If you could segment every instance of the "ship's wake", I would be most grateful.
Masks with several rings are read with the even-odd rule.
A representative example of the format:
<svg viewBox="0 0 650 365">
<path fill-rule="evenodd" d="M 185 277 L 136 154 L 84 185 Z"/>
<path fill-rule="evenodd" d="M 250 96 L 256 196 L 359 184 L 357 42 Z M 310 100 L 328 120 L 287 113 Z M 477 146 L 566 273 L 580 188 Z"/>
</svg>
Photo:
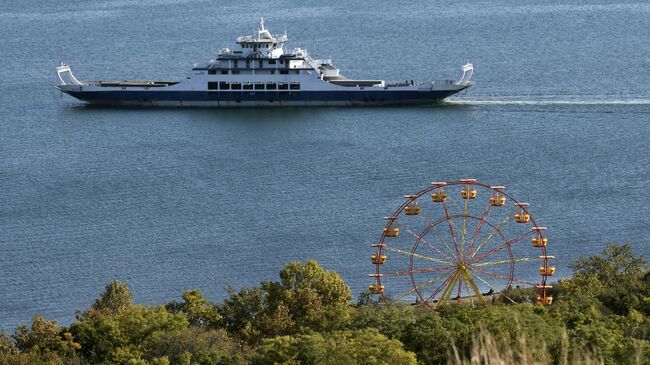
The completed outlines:
<svg viewBox="0 0 650 365">
<path fill-rule="evenodd" d="M 574 99 L 540 99 L 534 100 L 512 99 L 492 99 L 488 98 L 482 99 L 467 99 L 469 98 L 456 99 L 452 98 L 445 101 L 445 104 L 452 105 L 546 105 L 550 106 L 555 105 L 650 105 L 650 99 Z"/>
</svg>

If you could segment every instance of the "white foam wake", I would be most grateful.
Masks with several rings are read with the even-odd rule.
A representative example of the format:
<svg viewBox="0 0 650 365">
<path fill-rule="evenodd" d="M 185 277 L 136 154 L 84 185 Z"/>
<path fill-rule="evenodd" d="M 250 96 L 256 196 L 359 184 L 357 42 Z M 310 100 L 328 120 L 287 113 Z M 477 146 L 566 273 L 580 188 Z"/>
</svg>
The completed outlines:
<svg viewBox="0 0 650 365">
<path fill-rule="evenodd" d="M 564 99 L 545 99 L 531 100 L 509 99 L 450 99 L 445 102 L 448 104 L 476 105 L 650 105 L 650 99 L 584 99 L 580 100 Z"/>
</svg>

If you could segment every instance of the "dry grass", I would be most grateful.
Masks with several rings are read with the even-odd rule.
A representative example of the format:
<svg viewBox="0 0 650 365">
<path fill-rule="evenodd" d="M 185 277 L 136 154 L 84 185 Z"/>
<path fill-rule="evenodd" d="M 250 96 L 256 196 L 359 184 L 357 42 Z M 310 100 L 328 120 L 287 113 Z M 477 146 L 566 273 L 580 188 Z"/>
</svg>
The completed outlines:
<svg viewBox="0 0 650 365">
<path fill-rule="evenodd" d="M 473 344 L 469 354 L 461 355 L 455 345 L 453 348 L 453 353 L 447 365 L 552 365 L 553 363 L 545 344 L 541 344 L 535 348 L 536 351 L 529 351 L 530 347 L 523 335 L 518 338 L 518 350 L 509 345 L 501 343 L 485 330 L 481 330 L 478 336 L 474 338 Z M 592 355 L 587 351 L 570 349 L 566 333 L 564 333 L 561 357 L 559 360 L 559 365 L 604 365 L 603 361 Z M 538 356 L 532 356 L 535 352 Z M 639 358 L 638 364 L 642 364 Z"/>
</svg>

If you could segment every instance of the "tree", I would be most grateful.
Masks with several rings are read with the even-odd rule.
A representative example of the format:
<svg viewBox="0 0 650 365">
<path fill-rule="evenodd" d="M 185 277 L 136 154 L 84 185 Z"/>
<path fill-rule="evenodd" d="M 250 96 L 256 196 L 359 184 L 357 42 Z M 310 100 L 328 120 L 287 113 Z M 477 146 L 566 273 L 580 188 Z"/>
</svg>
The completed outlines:
<svg viewBox="0 0 650 365">
<path fill-rule="evenodd" d="M 628 276 L 637 278 L 646 273 L 648 269 L 646 260 L 642 257 L 636 257 L 633 253 L 631 244 L 627 243 L 622 245 L 610 244 L 604 249 L 601 256 L 583 257 L 578 258 L 571 266 L 576 274 L 587 273 L 591 273 L 597 275 L 602 282 L 609 284 L 622 277 Z"/>
<path fill-rule="evenodd" d="M 401 305 L 387 305 L 381 306 L 370 304 L 369 305 L 361 306 L 354 311 L 354 315 L 351 326 L 356 329 L 371 328 L 376 328 L 382 334 L 390 338 L 402 339 L 408 326 L 414 323 L 417 319 L 413 306 Z"/>
<path fill-rule="evenodd" d="M 120 363 L 131 361 L 140 361 L 146 350 L 146 344 L 150 337 L 157 333 L 181 330 L 188 327 L 188 321 L 183 313 L 169 313 L 163 306 L 151 307 L 146 307 L 139 305 L 134 305 L 117 316 L 106 312 L 99 312 L 86 316 L 80 321 L 71 324 L 71 330 L 81 345 L 80 352 L 87 361 L 94 364 L 109 361 Z"/>
<path fill-rule="evenodd" d="M 277 290 L 270 295 L 270 304 L 272 308 L 281 303 L 286 305 L 291 315 L 298 325 L 318 330 L 326 328 L 330 322 L 326 315 L 336 311 L 340 315 L 349 316 L 351 293 L 349 288 L 337 273 L 325 270 L 314 260 L 309 260 L 304 264 L 297 262 L 293 262 L 285 266 L 280 273 L 281 280 L 280 285 L 281 290 Z"/>
<path fill-rule="evenodd" d="M 286 265 L 280 273 L 281 283 L 285 290 L 292 292 L 297 304 L 310 303 L 316 299 L 323 306 L 342 304 L 349 304 L 351 297 L 351 293 L 349 288 L 338 274 L 324 269 L 314 260 L 309 260 L 304 265 L 299 262 L 293 262 Z"/>
<path fill-rule="evenodd" d="M 225 328 L 252 344 L 264 337 L 271 337 L 297 334 L 303 327 L 315 330 L 334 330 L 343 328 L 351 319 L 351 308 L 349 302 L 351 298 L 350 290 L 337 273 L 324 270 L 316 261 L 310 260 L 305 264 L 293 262 L 285 266 L 280 273 L 281 282 L 264 282 L 257 288 L 243 289 L 238 292 L 231 288 L 228 289 L 229 296 L 218 308 Z"/>
<path fill-rule="evenodd" d="M 407 326 L 401 339 L 407 349 L 417 354 L 418 361 L 423 364 L 442 364 L 446 363 L 449 350 L 454 342 L 454 335 L 457 338 L 464 336 L 464 331 L 456 333 L 452 333 L 447 329 L 445 325 L 450 326 L 441 317 L 437 312 L 430 311 L 418 318 L 418 320 Z M 455 346 L 468 347 L 467 343 L 463 341 Z"/>
<path fill-rule="evenodd" d="M 129 290 L 127 283 L 115 280 L 107 284 L 103 292 L 91 307 L 91 310 L 107 312 L 113 315 L 120 314 L 126 311 L 132 304 L 132 295 Z"/>
<path fill-rule="evenodd" d="M 622 245 L 609 244 L 603 251 L 602 256 L 593 256 L 588 258 L 580 257 L 572 266 L 575 272 L 574 278 L 570 282 L 577 282 L 589 280 L 596 281 L 600 284 L 589 287 L 582 285 L 576 285 L 582 290 L 591 290 L 593 295 L 601 302 L 616 314 L 625 315 L 632 309 L 637 309 L 649 314 L 648 307 L 645 303 L 646 298 L 650 297 L 650 283 L 647 279 L 648 266 L 644 258 L 635 256 L 632 251 L 632 247 L 629 243 Z"/>
<path fill-rule="evenodd" d="M 218 311 L 218 307 L 214 304 L 207 300 L 199 289 L 198 289 L 184 291 L 182 295 L 183 301 L 182 303 L 172 302 L 166 305 L 167 310 L 173 313 L 181 312 L 185 314 L 191 326 L 197 326 L 207 328 L 216 328 L 220 325 L 221 317 Z"/>
<path fill-rule="evenodd" d="M 107 360 L 116 349 L 128 345 L 128 340 L 126 334 L 122 333 L 117 319 L 111 315 L 106 313 L 95 313 L 92 315 L 83 317 L 82 320 L 75 322 L 71 325 L 70 329 L 81 345 L 80 354 L 87 361 L 92 364 L 98 364 Z"/>
<path fill-rule="evenodd" d="M 0 334 L 0 355 L 15 355 L 19 353 L 19 351 L 11 337 L 10 337 L 6 331 L 2 331 Z"/>
<path fill-rule="evenodd" d="M 69 358 L 73 356 L 76 349 L 79 349 L 79 344 L 74 342 L 72 334 L 68 332 L 63 332 L 55 320 L 47 320 L 40 316 L 35 316 L 32 321 L 31 329 L 24 325 L 18 326 L 15 331 L 14 337 L 17 348 L 22 352 L 51 353 L 55 353 L 65 358 Z"/>
<path fill-rule="evenodd" d="M 173 364 L 181 364 L 188 359 L 195 364 L 243 364 L 247 355 L 251 353 L 250 349 L 245 348 L 231 338 L 225 330 L 204 329 L 199 327 L 191 327 L 180 330 L 161 332 L 157 332 L 148 339 L 145 346 L 147 359 L 166 358 Z"/>
<path fill-rule="evenodd" d="M 231 287 L 227 289 L 229 295 L 218 308 L 224 326 L 230 333 L 240 333 L 248 328 L 249 332 L 253 325 L 267 310 L 267 293 L 262 287 L 250 288 L 245 288 L 238 291 Z"/>
<path fill-rule="evenodd" d="M 251 363 L 256 365 L 279 364 L 298 364 L 309 365 L 313 364 L 344 365 L 365 364 L 369 365 L 382 364 L 389 364 L 404 365 L 416 364 L 415 354 L 404 350 L 403 345 L 397 340 L 391 340 L 371 329 L 353 331 L 340 331 L 328 333 L 314 333 L 295 336 L 282 336 L 264 340 Z"/>
</svg>

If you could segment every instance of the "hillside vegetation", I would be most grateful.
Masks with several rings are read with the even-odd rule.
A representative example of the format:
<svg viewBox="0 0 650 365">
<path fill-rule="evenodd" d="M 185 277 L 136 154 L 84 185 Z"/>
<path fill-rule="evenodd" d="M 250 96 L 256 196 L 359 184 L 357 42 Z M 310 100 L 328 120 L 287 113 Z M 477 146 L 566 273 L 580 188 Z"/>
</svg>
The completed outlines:
<svg viewBox="0 0 650 365">
<path fill-rule="evenodd" d="M 517 289 L 506 294 L 519 303 L 505 302 L 484 307 L 450 304 L 436 311 L 420 306 L 379 302 L 366 294 L 361 294 L 357 303 L 352 304 L 352 292 L 337 273 L 325 270 L 315 261 L 289 263 L 280 273 L 278 281 L 266 281 L 253 288 L 229 289 L 227 298 L 221 303 L 210 302 L 198 289 L 185 291 L 180 300 L 157 306 L 145 306 L 132 303 L 132 297 L 126 283 L 116 281 L 109 283 L 91 307 L 77 313 L 76 320 L 67 327 L 37 315 L 29 326 L 19 326 L 11 333 L 0 333 L 0 364 L 152 364 L 459 364 L 650 364 L 650 273 L 644 259 L 633 255 L 630 245 L 609 245 L 600 256 L 580 258 L 573 264 L 574 276 L 556 284 L 553 290 L 554 304 L 549 307 L 527 303 L 524 299 L 535 294 L 528 289 Z"/>
</svg>

